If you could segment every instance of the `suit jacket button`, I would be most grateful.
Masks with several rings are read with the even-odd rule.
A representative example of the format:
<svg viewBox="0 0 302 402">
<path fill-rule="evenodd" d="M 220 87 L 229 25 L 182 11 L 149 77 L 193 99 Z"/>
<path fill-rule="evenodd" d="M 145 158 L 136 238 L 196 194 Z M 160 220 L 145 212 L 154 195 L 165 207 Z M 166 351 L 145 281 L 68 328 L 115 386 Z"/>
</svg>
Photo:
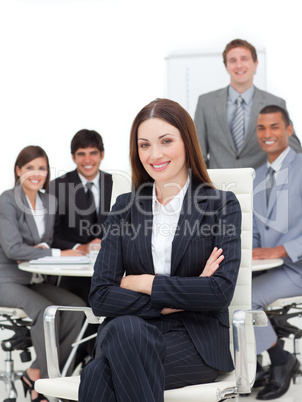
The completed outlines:
<svg viewBox="0 0 302 402">
<path fill-rule="evenodd" d="M 237 154 L 236 159 L 236 160 L 240 159 L 240 158 Z"/>
<path fill-rule="evenodd" d="M 265 230 L 269 230 L 269 226 L 267 224 L 265 227 Z"/>
</svg>

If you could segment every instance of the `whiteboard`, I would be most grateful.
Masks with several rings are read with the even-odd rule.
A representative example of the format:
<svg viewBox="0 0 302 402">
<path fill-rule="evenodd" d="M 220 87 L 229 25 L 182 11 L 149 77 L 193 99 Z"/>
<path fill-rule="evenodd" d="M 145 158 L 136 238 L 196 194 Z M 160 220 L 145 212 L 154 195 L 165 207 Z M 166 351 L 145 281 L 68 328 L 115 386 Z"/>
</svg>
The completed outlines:
<svg viewBox="0 0 302 402">
<path fill-rule="evenodd" d="M 229 85 L 230 79 L 223 63 L 222 53 L 214 52 L 207 52 L 209 53 L 173 55 L 166 57 L 166 88 L 167 98 L 171 99 L 179 103 L 194 117 L 196 107 L 199 95 L 225 87 Z M 254 79 L 254 84 L 262 90 L 266 90 L 266 55 L 264 50 L 257 51 L 258 61 L 258 67 Z"/>
</svg>

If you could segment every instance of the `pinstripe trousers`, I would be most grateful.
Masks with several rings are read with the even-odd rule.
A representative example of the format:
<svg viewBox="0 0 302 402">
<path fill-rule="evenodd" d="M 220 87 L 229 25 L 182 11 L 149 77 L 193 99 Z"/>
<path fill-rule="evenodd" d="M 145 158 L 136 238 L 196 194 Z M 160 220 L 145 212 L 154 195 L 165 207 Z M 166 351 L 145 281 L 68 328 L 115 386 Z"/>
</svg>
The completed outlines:
<svg viewBox="0 0 302 402">
<path fill-rule="evenodd" d="M 198 384 L 215 381 L 218 371 L 206 365 L 198 353 L 177 314 L 172 314 L 161 319 L 155 319 L 146 321 L 136 316 L 123 316 L 113 319 L 100 330 L 96 343 L 95 358 L 82 372 L 79 393 L 79 402 L 163 402 L 164 389 L 179 388 L 188 385 Z"/>
<path fill-rule="evenodd" d="M 0 304 L 4 307 L 15 307 L 23 309 L 26 313 L 33 321 L 30 329 L 32 341 L 36 355 L 36 359 L 30 367 L 40 369 L 41 378 L 48 377 L 47 369 L 43 321 L 43 316 L 45 308 L 51 305 L 85 306 L 85 303 L 77 296 L 61 288 L 45 283 L 36 284 L 27 286 L 17 283 L 5 283 L 0 285 Z M 80 330 L 82 325 L 82 321 L 77 313 L 67 313 L 62 312 L 58 318 L 59 350 L 59 359 L 60 367 L 62 368 L 68 357 L 71 350 L 71 345 L 74 341 Z"/>
</svg>

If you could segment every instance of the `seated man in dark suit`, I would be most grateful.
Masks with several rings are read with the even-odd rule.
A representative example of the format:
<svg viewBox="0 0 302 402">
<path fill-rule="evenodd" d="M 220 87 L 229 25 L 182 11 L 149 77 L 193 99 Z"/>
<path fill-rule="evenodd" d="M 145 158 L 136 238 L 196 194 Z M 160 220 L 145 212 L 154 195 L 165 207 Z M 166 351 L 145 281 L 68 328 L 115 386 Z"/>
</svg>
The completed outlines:
<svg viewBox="0 0 302 402">
<path fill-rule="evenodd" d="M 199 97 L 194 119 L 202 152 L 208 168 L 233 168 L 250 167 L 257 168 L 265 162 L 266 154 L 258 145 L 256 133 L 256 124 L 259 111 L 267 105 L 276 104 L 286 109 L 286 104 L 283 99 L 255 87 L 253 83 L 258 64 L 256 48 L 245 40 L 235 39 L 226 45 L 223 55 L 223 62 L 230 77 L 230 85 L 212 92 L 204 94 Z M 294 132 L 289 141 L 291 147 L 297 152 L 301 152 L 301 144 Z"/>
<path fill-rule="evenodd" d="M 264 107 L 260 112 L 257 123 L 257 134 L 259 145 L 267 156 L 267 162 L 256 170 L 256 177 L 254 181 L 254 218 L 253 259 L 260 259 L 283 258 L 283 265 L 266 271 L 252 279 L 252 309 L 260 309 L 278 299 L 302 295 L 302 216 L 301 212 L 302 204 L 302 155 L 295 152 L 289 145 L 289 139 L 293 132 L 287 112 L 279 106 L 272 105 Z M 270 322 L 267 327 L 255 328 L 258 355 L 267 350 L 271 361 L 269 381 L 258 394 L 256 399 L 263 400 L 277 399 L 287 392 L 292 378 L 297 374 L 300 364 L 296 357 L 284 350 Z"/>
<path fill-rule="evenodd" d="M 101 242 L 104 222 L 110 209 L 112 186 L 112 176 L 98 169 L 104 157 L 104 148 L 102 138 L 96 131 L 84 129 L 76 133 L 71 142 L 71 150 L 72 158 L 77 167 L 74 171 L 68 172 L 64 175 L 54 180 L 50 183 L 49 192 L 57 197 L 58 205 L 54 231 L 54 238 L 53 247 L 59 248 L 63 250 L 73 248 L 82 251 L 84 254 L 89 253 L 89 244 Z M 90 286 L 90 278 L 62 277 L 61 286 L 80 296 L 84 300 L 88 303 L 88 297 Z"/>
</svg>

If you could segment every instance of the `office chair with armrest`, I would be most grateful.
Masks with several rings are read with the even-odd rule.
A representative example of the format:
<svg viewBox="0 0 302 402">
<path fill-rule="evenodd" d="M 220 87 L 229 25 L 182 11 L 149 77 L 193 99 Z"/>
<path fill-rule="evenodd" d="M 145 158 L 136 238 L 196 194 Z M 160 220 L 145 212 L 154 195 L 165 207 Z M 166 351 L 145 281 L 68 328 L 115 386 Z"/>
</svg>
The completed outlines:
<svg viewBox="0 0 302 402">
<path fill-rule="evenodd" d="M 276 332 L 278 339 L 283 340 L 287 338 L 293 342 L 293 353 L 298 359 L 302 363 L 299 349 L 299 341 L 302 337 L 302 329 L 301 329 L 290 323 L 287 321 L 296 317 L 302 317 L 302 296 L 295 296 L 297 297 L 281 298 L 276 300 L 272 303 L 265 307 L 265 311 L 272 324 L 273 327 Z M 297 378 L 296 375 L 293 379 L 293 383 L 297 383 Z M 302 376 L 302 372 L 300 369 L 298 375 Z"/>
<path fill-rule="evenodd" d="M 233 353 L 235 370 L 230 373 L 221 373 L 215 382 L 208 384 L 189 386 L 180 389 L 165 391 L 164 398 L 166 402 L 172 402 L 188 400 L 192 401 L 217 402 L 225 401 L 237 395 L 250 393 L 254 381 L 256 369 L 256 355 L 253 325 L 266 325 L 266 314 L 261 311 L 250 311 L 251 303 L 251 274 L 252 252 L 252 197 L 254 170 L 248 169 L 229 169 L 209 170 L 210 177 L 215 185 L 220 189 L 234 191 L 241 205 L 242 211 L 242 256 L 239 274 L 233 299 L 229 308 L 230 324 L 230 349 Z M 80 376 L 68 377 L 62 377 L 60 371 L 57 358 L 56 323 L 55 318 L 58 310 L 83 311 L 90 322 L 97 324 L 102 321 L 103 317 L 95 317 L 90 308 L 82 308 L 55 306 L 51 306 L 45 310 L 44 323 L 49 379 L 43 379 L 36 381 L 35 388 L 38 392 L 64 400 L 64 399 L 78 401 L 78 389 L 80 380 Z"/>
<path fill-rule="evenodd" d="M 1 341 L 1 346 L 6 355 L 5 362 L 5 369 L 0 372 L 0 380 L 5 382 L 7 398 L 3 402 L 16 402 L 17 394 L 15 385 L 15 381 L 21 377 L 23 372 L 19 370 L 15 371 L 14 366 L 14 361 L 12 357 L 12 352 L 16 350 L 20 351 L 20 357 L 22 362 L 26 362 L 31 360 L 31 354 L 29 349 L 32 345 L 29 329 L 30 322 L 27 318 L 26 314 L 22 309 L 14 308 L 0 307 L 0 330 L 9 330 L 14 332 L 13 336 L 7 339 Z"/>
</svg>

